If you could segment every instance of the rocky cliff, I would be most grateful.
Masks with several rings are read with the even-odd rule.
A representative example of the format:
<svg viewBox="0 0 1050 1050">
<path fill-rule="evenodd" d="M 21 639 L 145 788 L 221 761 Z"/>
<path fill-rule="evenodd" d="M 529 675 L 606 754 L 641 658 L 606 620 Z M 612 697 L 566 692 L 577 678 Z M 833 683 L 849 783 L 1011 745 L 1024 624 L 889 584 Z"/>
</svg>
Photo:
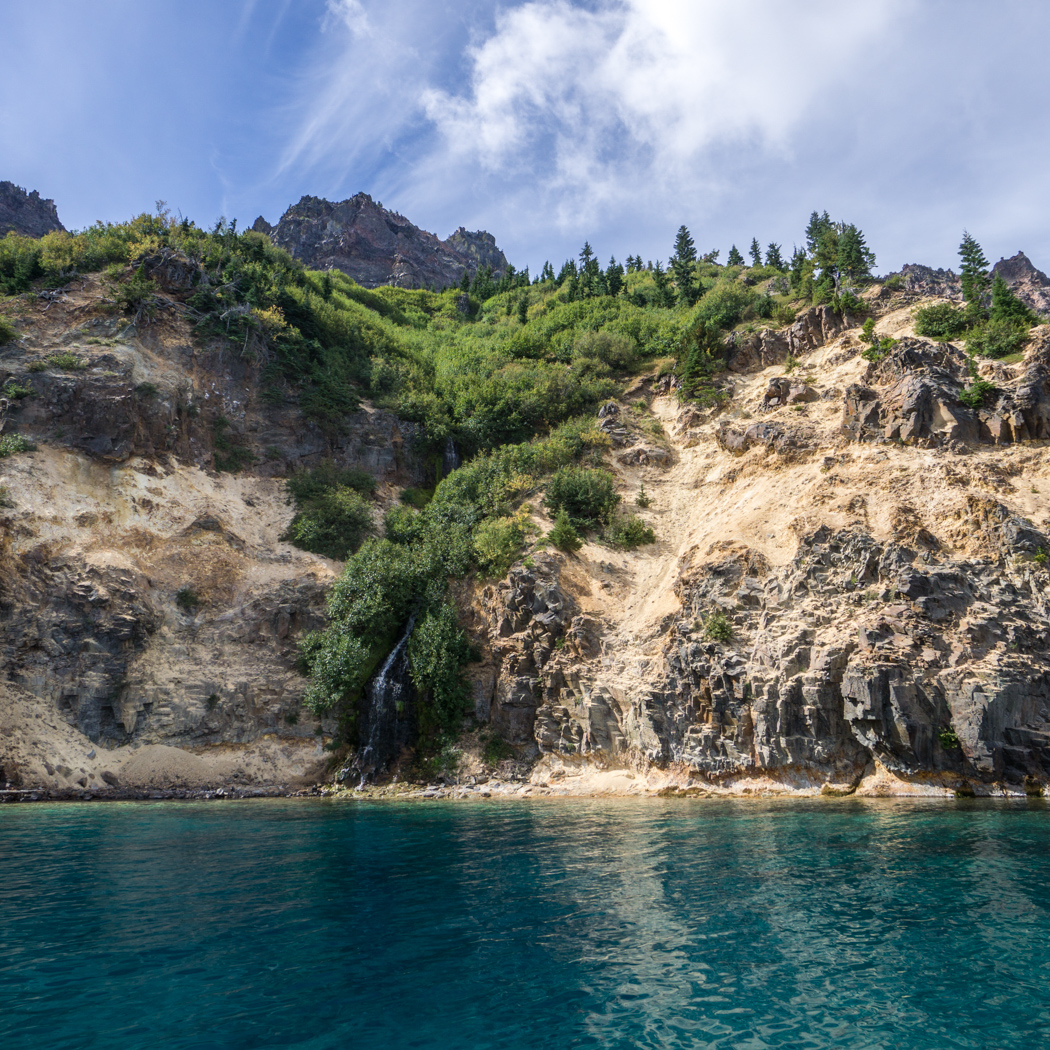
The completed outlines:
<svg viewBox="0 0 1050 1050">
<path fill-rule="evenodd" d="M 496 276 L 506 273 L 508 262 L 489 232 L 469 232 L 461 227 L 445 241 L 419 228 L 403 216 L 383 208 L 368 195 L 361 192 L 350 199 L 334 203 L 307 195 L 287 210 L 274 227 L 260 217 L 253 228 L 268 234 L 274 242 L 313 269 L 339 269 L 367 288 L 391 284 L 408 288 L 443 288 L 458 285 L 465 272 L 472 276 L 481 267 L 489 267 Z"/>
<path fill-rule="evenodd" d="M 1000 274 L 1007 284 L 1024 303 L 1039 314 L 1046 314 L 1050 309 L 1050 278 L 1035 267 L 1022 251 L 1007 259 L 1002 257 L 992 268 L 992 274 Z M 913 293 L 961 302 L 963 298 L 961 278 L 950 270 L 937 269 L 915 264 L 907 264 L 901 270 L 905 290 Z"/>
<path fill-rule="evenodd" d="M 8 181 L 0 181 L 0 238 L 10 232 L 32 237 L 39 237 L 49 232 L 63 230 L 54 201 L 42 199 L 36 190 L 29 192 Z"/>
<path fill-rule="evenodd" d="M 476 727 L 463 737 L 458 778 L 517 793 L 658 792 L 1038 793 L 1050 782 L 1050 340 L 1040 327 L 1022 360 L 979 365 L 994 392 L 975 408 L 960 396 L 972 380 L 963 348 L 916 337 L 913 312 L 934 300 L 927 291 L 875 287 L 866 296 L 884 351 L 860 340 L 861 316 L 812 307 L 783 329 L 743 330 L 730 339 L 718 404 L 680 406 L 670 375 L 638 375 L 594 420 L 608 444 L 603 458 L 629 505 L 643 484 L 653 503 L 639 510 L 658 540 L 630 552 L 588 542 L 573 556 L 538 547 L 499 580 L 467 578 L 453 587 L 479 659 L 468 667 Z M 37 449 L 0 457 L 0 784 L 58 794 L 285 791 L 324 777 L 335 724 L 314 718 L 301 704 L 306 681 L 295 670 L 296 642 L 323 622 L 326 594 L 341 567 L 280 540 L 292 514 L 279 477 L 326 458 L 367 470 L 378 480 L 376 515 L 424 476 L 411 425 L 366 404 L 338 435 L 318 429 L 289 400 L 263 396 L 262 362 L 191 330 L 187 293 L 194 281 L 187 259 L 162 251 L 134 261 L 158 286 L 151 308 L 134 324 L 107 302 L 105 280 L 93 276 L 5 303 L 19 337 L 0 349 L 0 429 L 36 441 Z M 536 498 L 527 511 L 540 534 L 552 527 Z M 246 467 L 236 474 L 217 470 L 233 446 Z M 495 762 L 484 740 L 516 752 Z M 1035 280 L 1019 265 L 1012 279 Z"/>
<path fill-rule="evenodd" d="M 36 450 L 0 458 L 0 783 L 58 794 L 292 790 L 323 774 L 333 727 L 301 709 L 305 681 L 294 667 L 298 637 L 323 623 L 325 598 L 339 566 L 281 542 L 292 513 L 277 475 L 326 459 L 367 470 L 378 479 L 380 502 L 397 486 L 420 481 L 410 454 L 411 430 L 386 413 L 363 407 L 336 436 L 305 420 L 296 405 L 261 398 L 260 363 L 233 353 L 223 341 L 195 337 L 177 291 L 186 276 L 165 255 L 138 260 L 159 283 L 155 317 L 134 324 L 108 306 L 103 281 L 94 276 L 18 301 L 18 340 L 0 348 L 0 429 L 36 442 Z M 218 471 L 220 446 L 251 466 L 237 474 Z"/>
<path fill-rule="evenodd" d="M 609 460 L 628 499 L 643 483 L 654 504 L 642 513 L 657 531 L 658 543 L 626 553 L 587 543 L 577 555 L 547 553 L 471 594 L 469 624 L 487 659 L 473 674 L 477 713 L 533 759 L 530 792 L 590 790 L 716 792 L 988 793 L 1038 791 L 1050 780 L 1050 453 L 1050 339 L 1039 338 L 1019 365 L 983 364 L 997 391 L 982 409 L 968 409 L 958 398 L 969 377 L 962 349 L 915 338 L 910 315 L 925 300 L 883 292 L 871 300 L 879 333 L 899 341 L 880 361 L 868 361 L 851 321 L 816 308 L 786 331 L 758 333 L 734 347 L 728 404 L 716 409 L 679 408 L 664 382 L 641 381 L 623 402 L 604 410 L 613 447 Z M 784 373 L 789 351 L 800 361 L 796 372 Z"/>
</svg>

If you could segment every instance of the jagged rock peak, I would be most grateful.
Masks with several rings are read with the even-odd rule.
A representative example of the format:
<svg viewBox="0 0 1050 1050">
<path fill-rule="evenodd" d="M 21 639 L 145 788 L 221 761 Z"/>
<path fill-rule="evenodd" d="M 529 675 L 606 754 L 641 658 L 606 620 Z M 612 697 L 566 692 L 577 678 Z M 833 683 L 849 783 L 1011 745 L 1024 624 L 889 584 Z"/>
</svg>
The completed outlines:
<svg viewBox="0 0 1050 1050">
<path fill-rule="evenodd" d="M 1030 307 L 1041 313 L 1050 312 L 1050 277 L 1035 267 L 1023 252 L 1019 252 L 1009 259 L 1001 258 L 993 268 L 993 273 L 1000 274 L 1018 297 Z"/>
<path fill-rule="evenodd" d="M 65 230 L 58 217 L 56 205 L 52 199 L 42 199 L 36 190 L 29 192 L 9 181 L 0 181 L 0 236 L 4 236 L 9 232 L 38 238 L 49 232 Z"/>
<path fill-rule="evenodd" d="M 401 214 L 384 208 L 365 193 L 359 193 L 349 199 L 334 203 L 318 197 L 304 196 L 268 232 L 265 220 L 257 221 L 254 228 L 270 234 L 272 241 L 313 269 L 337 268 L 367 288 L 390 284 L 405 287 L 444 287 L 459 284 L 464 272 L 471 274 L 488 265 L 497 276 L 507 270 L 509 264 L 490 233 L 482 231 L 470 232 L 461 227 L 445 241 L 416 226 Z"/>
</svg>

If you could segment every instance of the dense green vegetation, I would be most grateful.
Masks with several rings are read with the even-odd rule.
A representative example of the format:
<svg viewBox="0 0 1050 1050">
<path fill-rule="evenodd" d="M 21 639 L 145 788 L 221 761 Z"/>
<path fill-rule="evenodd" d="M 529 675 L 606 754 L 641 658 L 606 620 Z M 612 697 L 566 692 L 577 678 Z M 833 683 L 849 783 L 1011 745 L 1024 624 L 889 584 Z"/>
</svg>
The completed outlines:
<svg viewBox="0 0 1050 1050">
<path fill-rule="evenodd" d="M 965 338 L 967 354 L 994 358 L 1003 358 L 1020 352 L 1028 341 L 1030 328 L 1040 320 L 1010 289 L 1000 274 L 991 275 L 983 251 L 977 241 L 965 230 L 959 249 L 961 263 L 960 272 L 964 303 L 960 308 L 943 302 L 916 310 L 916 334 L 936 339 Z M 969 391 L 963 401 L 975 408 L 989 392 L 984 390 L 979 397 Z"/>
</svg>

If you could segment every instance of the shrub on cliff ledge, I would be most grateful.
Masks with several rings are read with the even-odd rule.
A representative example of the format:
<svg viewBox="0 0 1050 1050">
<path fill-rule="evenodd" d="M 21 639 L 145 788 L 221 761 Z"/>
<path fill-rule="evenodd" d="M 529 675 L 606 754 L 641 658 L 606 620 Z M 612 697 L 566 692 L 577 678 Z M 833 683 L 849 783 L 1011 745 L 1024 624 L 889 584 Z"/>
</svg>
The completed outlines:
<svg viewBox="0 0 1050 1050">
<path fill-rule="evenodd" d="M 542 503 L 553 513 L 565 511 L 575 528 L 593 528 L 608 520 L 621 497 L 615 493 L 613 476 L 605 470 L 566 466 L 558 470 L 549 481 Z"/>
<path fill-rule="evenodd" d="M 654 530 L 646 525 L 640 517 L 634 514 L 616 514 L 603 532 L 603 540 L 612 546 L 629 549 L 654 543 L 656 539 Z"/>
<path fill-rule="evenodd" d="M 946 302 L 942 302 L 931 306 L 918 309 L 915 315 L 915 330 L 917 335 L 937 339 L 949 339 L 958 337 L 965 332 L 969 324 L 968 316 L 964 310 L 957 308 Z"/>
<path fill-rule="evenodd" d="M 582 547 L 582 541 L 577 531 L 573 525 L 567 513 L 563 510 L 558 513 L 554 526 L 547 535 L 547 540 L 559 549 L 568 553 L 573 553 Z"/>
</svg>

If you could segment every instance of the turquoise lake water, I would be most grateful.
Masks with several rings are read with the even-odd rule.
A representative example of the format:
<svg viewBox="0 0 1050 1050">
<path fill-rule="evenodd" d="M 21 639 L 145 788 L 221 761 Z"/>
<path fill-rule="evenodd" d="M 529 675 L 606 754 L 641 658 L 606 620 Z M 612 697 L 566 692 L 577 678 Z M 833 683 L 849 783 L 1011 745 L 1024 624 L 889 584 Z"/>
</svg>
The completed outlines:
<svg viewBox="0 0 1050 1050">
<path fill-rule="evenodd" d="M 686 800 L 384 804 L 262 800 L 245 803 L 38 804 L 0 808 L 0 1045 L 6 1050 L 172 1048 L 557 1048 L 576 1047 L 861 1048 L 1038 1048 L 1050 1045 L 1050 813 L 1042 802 L 995 803 L 826 800 L 769 802 Z"/>
</svg>

